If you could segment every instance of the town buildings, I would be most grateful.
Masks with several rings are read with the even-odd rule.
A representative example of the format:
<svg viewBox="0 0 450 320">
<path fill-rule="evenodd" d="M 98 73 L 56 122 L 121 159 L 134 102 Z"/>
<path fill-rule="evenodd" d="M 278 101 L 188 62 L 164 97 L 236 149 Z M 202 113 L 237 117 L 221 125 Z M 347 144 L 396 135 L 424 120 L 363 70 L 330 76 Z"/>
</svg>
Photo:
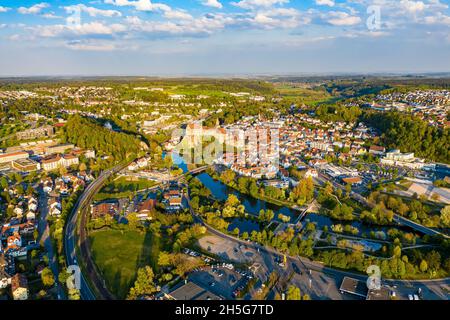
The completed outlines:
<svg viewBox="0 0 450 320">
<path fill-rule="evenodd" d="M 19 159 L 11 162 L 11 167 L 16 170 L 22 172 L 28 172 L 37 171 L 41 169 L 41 167 L 40 163 L 30 159 Z"/>
<path fill-rule="evenodd" d="M 46 137 L 50 137 L 54 135 L 54 129 L 52 126 L 48 125 L 47 126 L 43 126 L 38 128 L 33 129 L 29 129 L 21 132 L 16 133 L 16 136 L 18 140 L 28 140 Z"/>
<path fill-rule="evenodd" d="M 91 218 L 94 219 L 104 218 L 107 214 L 108 215 L 113 217 L 119 213 L 119 205 L 117 201 L 115 200 L 109 200 L 111 201 L 106 201 L 91 205 Z"/>
<path fill-rule="evenodd" d="M 62 167 L 66 168 L 71 166 L 74 165 L 78 165 L 79 161 L 78 157 L 71 154 L 66 154 L 64 155 L 59 155 L 47 158 L 46 158 L 41 161 L 42 169 L 46 171 L 50 171 L 55 170 Z"/>
<path fill-rule="evenodd" d="M 59 154 L 64 154 L 67 150 L 71 150 L 75 148 L 76 147 L 72 144 L 57 144 L 59 145 L 50 146 L 46 148 L 45 153 L 46 155 Z"/>
<path fill-rule="evenodd" d="M 424 160 L 415 157 L 413 153 L 401 153 L 400 150 L 395 149 L 386 153 L 385 157 L 381 159 L 381 163 L 386 165 L 395 166 L 406 167 L 412 169 L 419 169 L 430 168 L 434 165 L 430 164 L 426 164 Z"/>
<path fill-rule="evenodd" d="M 0 154 L 0 164 L 4 164 L 13 162 L 14 161 L 23 159 L 27 159 L 29 158 L 29 154 L 28 153 L 23 151 L 19 151 L 19 152 L 8 153 Z"/>
<path fill-rule="evenodd" d="M 395 110 L 404 113 L 412 114 L 427 122 L 432 126 L 444 127 L 449 127 L 450 123 L 447 119 L 447 115 L 450 107 L 450 90 L 416 90 L 403 93 L 404 92 L 393 92 L 385 94 L 378 94 L 373 101 L 363 104 L 377 111 L 386 112 Z"/>
<path fill-rule="evenodd" d="M 22 274 L 17 273 L 12 277 L 11 282 L 11 289 L 12 295 L 14 300 L 27 300 L 28 298 L 29 291 L 28 282 L 26 276 Z"/>
<path fill-rule="evenodd" d="M 137 217 L 141 220 L 148 220 L 152 218 L 151 216 L 151 212 L 155 209 L 157 203 L 157 199 L 148 198 L 147 199 L 138 204 L 137 213 Z"/>
</svg>

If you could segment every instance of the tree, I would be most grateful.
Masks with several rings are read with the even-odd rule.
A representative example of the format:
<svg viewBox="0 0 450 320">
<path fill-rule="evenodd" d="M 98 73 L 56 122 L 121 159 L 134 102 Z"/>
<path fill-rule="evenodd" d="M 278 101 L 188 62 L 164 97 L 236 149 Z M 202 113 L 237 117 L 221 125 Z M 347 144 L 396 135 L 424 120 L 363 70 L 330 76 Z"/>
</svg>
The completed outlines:
<svg viewBox="0 0 450 320">
<path fill-rule="evenodd" d="M 62 165 L 59 169 L 59 172 L 60 176 L 63 176 L 67 174 L 68 172 L 67 168 L 63 166 Z"/>
<path fill-rule="evenodd" d="M 278 216 L 278 219 L 285 223 L 289 223 L 291 218 L 290 216 L 287 216 L 280 213 Z"/>
<path fill-rule="evenodd" d="M 80 163 L 79 167 L 79 171 L 86 171 L 87 169 L 87 168 L 86 164 L 82 162 L 83 163 Z"/>
<path fill-rule="evenodd" d="M 7 189 L 9 185 L 8 182 L 7 178 L 4 176 L 2 176 L 0 180 L 0 185 L 2 188 L 3 189 Z"/>
<path fill-rule="evenodd" d="M 424 260 L 422 260 L 420 264 L 420 269 L 422 272 L 426 272 L 428 269 L 428 265 L 426 261 Z"/>
<path fill-rule="evenodd" d="M 314 194 L 314 185 L 313 181 L 311 177 L 304 179 L 302 179 L 299 183 L 292 191 L 290 195 L 290 200 L 302 205 L 306 202 L 311 200 L 313 198 Z"/>
<path fill-rule="evenodd" d="M 415 152 L 417 156 L 440 162 L 448 163 L 450 154 L 449 149 L 450 130 L 447 128 L 440 128 L 431 126 L 426 122 L 415 116 L 397 112 L 382 113 L 376 112 L 365 113 L 364 121 L 369 125 L 375 128 L 381 132 L 383 143 L 389 148 L 394 148 L 402 150 L 404 152 Z"/>
<path fill-rule="evenodd" d="M 149 295 L 157 291 L 154 284 L 154 276 L 153 269 L 149 266 L 147 266 L 139 269 L 138 272 L 137 279 L 134 284 L 134 287 L 131 288 L 127 299 L 134 300 L 144 295 Z"/>
<path fill-rule="evenodd" d="M 17 185 L 16 190 L 19 195 L 23 195 L 25 192 L 24 188 L 22 184 L 18 184 L 20 185 Z"/>
<path fill-rule="evenodd" d="M 44 286 L 49 287 L 53 286 L 55 282 L 53 273 L 51 269 L 47 267 L 45 268 L 44 268 L 41 274 L 41 279 Z"/>
<path fill-rule="evenodd" d="M 446 205 L 441 211 L 440 220 L 442 224 L 446 227 L 450 227 L 450 205 Z"/>
<path fill-rule="evenodd" d="M 402 251 L 400 246 L 395 246 L 394 251 L 394 256 L 397 257 L 401 257 L 401 255 Z"/>
<path fill-rule="evenodd" d="M 348 184 L 347 183 L 345 187 L 346 191 L 346 196 L 349 197 L 352 189 L 352 185 L 353 184 L 349 183 Z"/>
<path fill-rule="evenodd" d="M 427 261 L 428 269 L 429 269 L 433 271 L 436 271 L 440 269 L 441 261 L 441 256 L 437 251 L 433 250 L 431 252 L 427 253 L 427 254 L 425 257 L 426 263 Z"/>
<path fill-rule="evenodd" d="M 255 181 L 253 180 L 252 179 L 249 185 L 249 194 L 254 197 L 258 194 L 258 187 Z"/>
<path fill-rule="evenodd" d="M 288 288 L 286 296 L 286 300 L 301 300 L 301 293 L 299 288 L 293 285 L 290 285 Z"/>
<path fill-rule="evenodd" d="M 159 253 L 158 262 L 158 266 L 163 267 L 165 267 L 171 265 L 171 256 L 169 253 L 162 251 Z"/>
<path fill-rule="evenodd" d="M 31 184 L 30 183 L 27 187 L 27 188 L 26 192 L 28 196 L 32 196 L 35 192 L 35 191 Z"/>
<path fill-rule="evenodd" d="M 76 289 L 70 289 L 68 292 L 68 296 L 69 300 L 80 300 L 81 298 L 80 291 Z"/>
<path fill-rule="evenodd" d="M 237 207 L 240 203 L 239 199 L 233 194 L 230 194 L 227 199 L 225 205 L 231 207 Z"/>
<path fill-rule="evenodd" d="M 128 226 L 132 229 L 136 229 L 138 227 L 140 223 L 139 218 L 138 218 L 136 213 L 131 213 L 127 216 Z"/>
<path fill-rule="evenodd" d="M 448 258 L 444 261 L 443 265 L 443 267 L 449 274 L 450 272 L 450 258 Z"/>
<path fill-rule="evenodd" d="M 234 171 L 230 170 L 225 170 L 221 175 L 220 177 L 222 181 L 226 184 L 230 184 L 235 181 L 234 180 L 236 175 Z"/>
<path fill-rule="evenodd" d="M 270 209 L 266 210 L 261 209 L 259 215 L 259 221 L 262 223 L 269 223 L 274 217 L 274 212 L 271 210 Z"/>
</svg>

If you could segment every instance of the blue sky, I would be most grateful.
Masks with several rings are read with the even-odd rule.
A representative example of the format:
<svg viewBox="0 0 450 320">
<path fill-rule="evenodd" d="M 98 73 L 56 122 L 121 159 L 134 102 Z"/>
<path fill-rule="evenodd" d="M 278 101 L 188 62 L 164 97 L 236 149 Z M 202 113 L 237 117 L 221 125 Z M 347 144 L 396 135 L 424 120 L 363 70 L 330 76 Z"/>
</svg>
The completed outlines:
<svg viewBox="0 0 450 320">
<path fill-rule="evenodd" d="M 450 72 L 450 17 L 449 0 L 100 0 L 86 1 L 62 0 L 34 1 L 0 0 L 0 76 L 39 75 L 188 75 L 221 74 L 233 75 L 256 74 L 327 73 L 347 72 L 351 73 L 396 72 Z"/>
</svg>

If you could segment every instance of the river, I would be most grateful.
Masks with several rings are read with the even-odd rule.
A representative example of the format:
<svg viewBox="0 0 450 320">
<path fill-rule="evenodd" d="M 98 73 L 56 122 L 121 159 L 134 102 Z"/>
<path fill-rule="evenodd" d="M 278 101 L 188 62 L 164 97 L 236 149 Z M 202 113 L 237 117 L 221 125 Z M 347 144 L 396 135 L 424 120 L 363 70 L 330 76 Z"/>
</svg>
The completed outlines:
<svg viewBox="0 0 450 320">
<path fill-rule="evenodd" d="M 217 180 L 214 180 L 209 174 L 204 172 L 195 176 L 206 187 L 210 190 L 213 197 L 220 201 L 225 201 L 230 194 L 235 194 L 245 207 L 246 212 L 257 217 L 261 209 L 265 210 L 270 209 L 275 213 L 274 221 L 279 222 L 278 215 L 281 214 L 291 217 L 291 221 L 295 221 L 299 214 L 298 211 L 285 207 L 281 207 L 249 196 L 241 193 Z M 356 221 L 349 222 L 333 220 L 326 216 L 313 213 L 308 213 L 303 219 L 303 224 L 310 222 L 315 223 L 317 228 L 321 229 L 325 226 L 330 227 L 335 224 L 350 224 L 354 227 L 358 228 L 359 232 L 357 236 L 369 235 L 370 231 L 378 232 L 382 232 L 386 233 L 389 229 L 398 227 L 392 226 L 387 227 L 381 226 L 372 226 Z M 230 231 L 237 227 L 242 232 L 246 231 L 250 232 L 254 230 L 259 231 L 261 227 L 259 223 L 249 220 L 236 218 L 231 220 L 229 228 Z M 173 163 L 183 170 L 183 172 L 188 172 L 188 167 L 183 158 L 174 153 L 172 155 Z M 400 228 L 404 231 L 410 232 L 412 230 L 408 228 Z"/>
</svg>

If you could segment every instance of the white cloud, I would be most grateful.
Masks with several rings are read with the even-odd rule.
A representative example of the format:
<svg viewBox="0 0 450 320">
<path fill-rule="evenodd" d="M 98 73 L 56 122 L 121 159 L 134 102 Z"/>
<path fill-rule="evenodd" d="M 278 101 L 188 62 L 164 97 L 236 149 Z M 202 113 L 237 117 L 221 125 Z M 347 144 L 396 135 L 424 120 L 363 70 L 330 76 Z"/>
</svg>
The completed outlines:
<svg viewBox="0 0 450 320">
<path fill-rule="evenodd" d="M 75 10 L 79 10 L 83 12 L 86 12 L 89 16 L 94 17 L 100 16 L 109 17 L 118 17 L 122 16 L 122 12 L 115 10 L 104 10 L 93 7 L 89 7 L 83 4 L 79 4 L 75 5 L 69 6 L 64 7 L 65 11 L 68 12 L 74 12 Z"/>
<path fill-rule="evenodd" d="M 154 3 L 150 0 L 138 0 L 134 1 L 124 0 L 105 0 L 105 3 L 110 4 L 117 6 L 130 6 L 134 7 L 137 11 L 150 11 L 148 12 L 158 11 L 162 12 L 164 17 L 168 19 L 173 19 L 188 20 L 194 18 L 190 14 L 183 10 L 174 10 L 169 6 L 165 4 L 161 3 Z"/>
<path fill-rule="evenodd" d="M 425 3 L 421 1 L 403 0 L 400 1 L 400 6 L 407 11 L 414 14 L 424 11 L 426 7 Z"/>
<path fill-rule="evenodd" d="M 315 1 L 317 5 L 321 5 L 333 7 L 335 5 L 335 1 L 333 0 L 317 0 Z"/>
<path fill-rule="evenodd" d="M 10 8 L 6 7 L 0 6 L 0 13 L 6 12 L 10 10 Z"/>
<path fill-rule="evenodd" d="M 87 41 L 76 40 L 65 43 L 65 45 L 68 49 L 80 51 L 113 51 L 118 49 L 118 48 L 115 43 L 110 42 L 88 41 Z"/>
<path fill-rule="evenodd" d="M 159 10 L 166 11 L 170 11 L 171 9 L 168 5 L 161 3 L 154 3 L 153 4 L 151 0 L 138 0 L 134 1 L 126 0 L 105 0 L 106 5 L 107 4 L 111 4 L 117 6 L 133 6 L 136 10 L 141 11 L 155 11 Z"/>
<path fill-rule="evenodd" d="M 43 2 L 38 4 L 37 4 L 27 8 L 28 7 L 20 7 L 18 8 L 18 12 L 22 14 L 40 14 L 43 9 L 50 7 L 51 6 L 47 3 Z"/>
<path fill-rule="evenodd" d="M 432 7 L 437 8 L 435 9 L 440 9 L 444 10 L 449 8 L 450 7 L 446 4 L 440 2 L 440 0 L 429 0 L 429 6 Z"/>
<path fill-rule="evenodd" d="M 291 8 L 275 8 L 268 10 L 261 10 L 257 12 L 254 16 L 247 19 L 251 25 L 268 29 L 283 28 L 294 28 L 298 26 L 310 23 L 311 19 L 308 17 L 303 17 L 298 10 Z"/>
<path fill-rule="evenodd" d="M 289 3 L 289 0 L 242 0 L 238 2 L 232 2 L 231 4 L 238 7 L 245 9 L 250 9 L 261 8 L 261 7 L 265 8 L 269 8 L 275 5 Z"/>
<path fill-rule="evenodd" d="M 14 35 L 10 35 L 7 39 L 11 41 L 20 41 L 24 40 L 22 36 L 18 34 L 12 34 Z"/>
<path fill-rule="evenodd" d="M 106 25 L 100 22 L 91 22 L 78 25 L 64 25 L 60 24 L 54 25 L 41 25 L 34 27 L 30 27 L 31 31 L 35 32 L 36 36 L 48 37 L 51 38 L 55 37 L 64 36 L 70 37 L 72 35 L 80 36 L 97 35 L 112 35 L 117 33 L 127 31 L 127 26 L 120 24 L 112 24 Z"/>
<path fill-rule="evenodd" d="M 55 15 L 54 12 L 50 12 L 50 13 L 41 14 L 41 17 L 48 19 L 62 19 L 63 17 Z"/>
<path fill-rule="evenodd" d="M 237 23 L 234 19 L 226 15 L 220 14 L 207 14 L 207 15 L 194 19 L 177 21 L 176 23 L 171 21 L 163 21 L 143 20 L 135 16 L 125 18 L 129 28 L 133 35 L 138 35 L 138 33 L 147 34 L 151 34 L 159 37 L 168 36 L 194 36 L 209 35 L 219 30 L 223 30 L 227 25 L 231 25 Z"/>
<path fill-rule="evenodd" d="M 218 0 L 203 0 L 202 3 L 205 6 L 216 8 L 220 9 L 224 7 L 223 6 Z"/>
<path fill-rule="evenodd" d="M 169 11 L 165 11 L 163 15 L 168 19 L 172 19 L 189 20 L 194 18 L 188 13 L 184 11 L 180 10 L 167 10 Z"/>
<path fill-rule="evenodd" d="M 445 15 L 440 12 L 433 16 L 428 16 L 424 18 L 424 22 L 427 24 L 433 25 L 437 24 L 438 25 L 445 25 L 450 26 L 450 16 Z"/>
<path fill-rule="evenodd" d="M 353 16 L 345 12 L 333 11 L 334 12 L 329 12 L 326 16 L 325 20 L 329 23 L 336 26 L 350 26 L 358 24 L 361 22 L 361 18 L 357 16 Z"/>
</svg>

